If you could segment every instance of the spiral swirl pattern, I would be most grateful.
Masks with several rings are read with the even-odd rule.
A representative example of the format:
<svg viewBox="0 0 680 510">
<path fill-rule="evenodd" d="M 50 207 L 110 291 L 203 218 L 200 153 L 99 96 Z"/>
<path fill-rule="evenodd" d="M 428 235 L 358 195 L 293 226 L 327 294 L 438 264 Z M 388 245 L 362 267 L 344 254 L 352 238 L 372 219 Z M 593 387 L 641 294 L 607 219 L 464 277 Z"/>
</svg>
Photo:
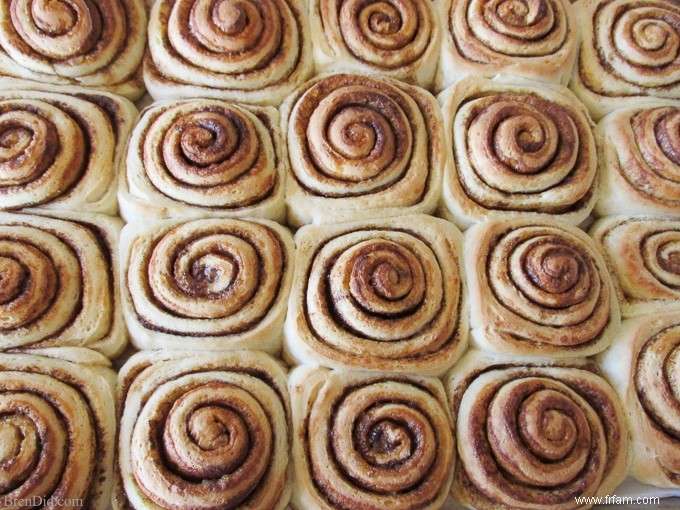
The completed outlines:
<svg viewBox="0 0 680 510">
<path fill-rule="evenodd" d="M 464 227 L 484 219 L 513 216 L 519 213 L 531 212 L 558 215 L 567 222 L 580 223 L 592 209 L 595 198 L 597 159 L 595 143 L 587 114 L 568 91 L 560 87 L 533 87 L 509 84 L 503 85 L 477 78 L 470 78 L 463 81 L 447 94 L 444 104 L 445 127 L 453 139 L 455 170 L 445 178 L 444 201 L 454 221 Z"/>
<path fill-rule="evenodd" d="M 153 509 L 284 509 L 290 494 L 287 469 L 288 457 L 288 402 L 285 373 L 275 361 L 262 353 L 207 354 L 180 352 L 171 354 L 145 353 L 133 357 L 121 371 L 122 390 L 119 395 L 123 406 L 119 448 L 120 481 L 114 501 L 118 508 Z"/>
<path fill-rule="evenodd" d="M 91 368 L 41 356 L 0 354 L 0 376 L 3 382 L 0 391 L 0 437 L 2 446 L 0 457 L 3 467 L 0 477 L 0 492 L 5 501 L 55 501 L 54 505 L 64 508 L 85 507 L 100 510 L 107 508 L 111 481 L 114 444 L 115 424 L 112 390 L 103 376 Z M 45 502 L 34 508 L 51 508 Z"/>
<path fill-rule="evenodd" d="M 607 116 L 600 124 L 600 130 L 603 134 L 605 161 L 603 179 L 604 188 L 608 193 L 602 195 L 595 209 L 601 215 L 641 213 L 663 214 L 676 216 L 680 215 L 680 124 L 680 103 L 668 102 L 645 108 L 638 107 L 621 110 Z"/>
<path fill-rule="evenodd" d="M 489 76 L 505 72 L 544 81 L 566 84 L 576 55 L 577 35 L 570 1 L 565 0 L 466 0 L 446 2 L 447 22 L 446 27 L 449 33 L 444 41 L 437 81 L 437 89 L 441 90 L 462 77 L 474 74 Z"/>
<path fill-rule="evenodd" d="M 139 71 L 146 41 L 146 13 L 143 4 L 130 0 L 102 0 L 95 2 L 91 0 L 10 0 L 0 5 L 0 18 L 3 22 L 0 32 L 0 71 L 4 75 L 55 85 L 79 85 L 107 90 L 127 96 L 133 99 L 139 97 L 143 92 Z"/>
<path fill-rule="evenodd" d="M 145 60 L 144 78 L 150 93 L 156 99 L 175 97 L 218 97 L 251 103 L 278 105 L 287 94 L 306 79 L 311 71 L 311 55 L 308 29 L 300 4 L 295 0 L 240 0 L 233 2 L 222 0 L 163 0 L 152 5 L 148 30 L 157 36 L 149 39 L 149 52 Z"/>
<path fill-rule="evenodd" d="M 291 356 L 300 363 L 314 362 L 333 367 L 410 371 L 440 374 L 454 362 L 465 347 L 462 288 L 463 284 L 459 270 L 460 235 L 446 223 L 422 216 L 413 216 L 390 222 L 350 224 L 331 229 L 327 228 L 308 227 L 299 234 L 297 275 L 286 328 L 287 348 Z"/>
<path fill-rule="evenodd" d="M 604 254 L 615 284 L 624 317 L 629 317 L 680 310 L 680 221 L 664 218 L 645 216 L 633 216 L 631 217 L 613 217 L 601 220 L 595 224 L 591 233 Z"/>
<path fill-rule="evenodd" d="M 430 0 L 319 0 L 312 4 L 310 20 L 315 48 L 315 63 L 320 67 L 341 63 L 360 69 L 375 71 L 428 88 L 433 79 L 441 41 L 441 30 L 435 19 L 433 5 Z"/>
<path fill-rule="evenodd" d="M 502 222 L 491 222 L 475 228 L 466 268 L 471 287 L 473 336 L 480 347 L 493 351 L 518 354 L 546 354 L 561 356 L 600 352 L 609 344 L 613 331 L 620 323 L 619 311 L 606 265 L 588 237 L 574 227 L 563 226 L 556 222 L 543 222 L 539 220 L 510 220 Z"/>
<path fill-rule="evenodd" d="M 438 178 L 445 163 L 442 126 L 435 99 L 425 91 L 385 78 L 379 80 L 360 74 L 336 74 L 315 79 L 288 99 L 282 108 L 287 124 L 286 132 L 293 178 L 288 180 L 288 193 L 291 209 L 291 221 L 298 225 L 318 221 L 327 221 L 335 215 L 345 219 L 365 217 L 369 209 L 374 216 L 388 216 L 410 212 L 431 212 L 435 206 Z"/>
<path fill-rule="evenodd" d="M 117 210 L 114 186 L 118 149 L 137 110 L 126 101 L 107 94 L 74 97 L 58 94 L 23 91 L 14 93 L 5 91 L 0 96 L 0 209 L 16 209 L 35 206 L 52 209 L 93 211 L 114 214 Z"/>
<path fill-rule="evenodd" d="M 495 508 L 502 505 L 517 508 L 547 508 L 570 509 L 581 507 L 573 498 L 606 494 L 624 479 L 628 466 L 626 421 L 615 392 L 601 377 L 581 367 L 546 367 L 493 363 L 485 355 L 474 353 L 464 359 L 464 372 L 453 377 L 451 388 L 454 409 L 457 413 L 457 438 L 460 468 L 454 482 L 453 495 L 463 503 L 478 508 Z"/>
<path fill-rule="evenodd" d="M 50 346 L 88 346 L 109 355 L 116 355 L 123 347 L 125 340 L 114 273 L 116 269 L 111 259 L 120 226 L 118 222 L 107 218 L 95 217 L 87 221 L 73 217 L 78 223 L 43 217 L 1 213 L 0 218 L 0 279 L 2 287 L 0 291 L 0 349 L 45 347 Z"/>
<path fill-rule="evenodd" d="M 290 282 L 293 251 L 290 233 L 270 221 L 261 223 L 226 220 L 199 220 L 188 222 L 168 222 L 151 227 L 126 227 L 123 236 L 124 250 L 127 254 L 126 269 L 127 304 L 125 312 L 135 343 L 143 349 L 156 345 L 185 347 L 188 337 L 204 348 L 236 348 L 243 346 L 274 351 L 277 344 Z"/>
<path fill-rule="evenodd" d="M 582 0 L 576 4 L 575 9 L 584 27 L 584 38 L 574 76 L 574 89 L 597 118 L 624 105 L 632 105 L 638 96 L 651 96 L 676 99 L 680 97 L 680 6 L 669 0 L 638 2 L 631 0 Z"/>
<path fill-rule="evenodd" d="M 419 377 L 392 378 L 347 372 L 329 372 L 323 369 L 299 369 L 291 375 L 291 388 L 310 385 L 298 402 L 293 392 L 294 419 L 296 428 L 294 451 L 297 479 L 293 502 L 299 509 L 362 508 L 416 508 L 431 509 L 440 508 L 447 495 L 452 476 L 454 442 L 442 387 L 438 380 Z"/>
<path fill-rule="evenodd" d="M 167 217 L 204 214 L 207 208 L 214 214 L 256 214 L 260 211 L 280 217 L 282 187 L 280 143 L 276 112 L 269 109 L 249 109 L 214 100 L 195 100 L 161 104 L 147 110 L 137 124 L 128 145 L 127 164 L 127 192 L 121 202 L 124 215 L 131 218 L 142 212 Z"/>
</svg>

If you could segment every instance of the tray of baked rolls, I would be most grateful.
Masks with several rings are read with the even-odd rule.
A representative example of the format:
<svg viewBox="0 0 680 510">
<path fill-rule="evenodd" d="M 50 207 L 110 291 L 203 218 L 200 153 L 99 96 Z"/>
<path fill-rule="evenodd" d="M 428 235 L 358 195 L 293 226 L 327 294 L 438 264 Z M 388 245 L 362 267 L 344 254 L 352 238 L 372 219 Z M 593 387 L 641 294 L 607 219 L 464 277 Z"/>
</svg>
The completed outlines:
<svg viewBox="0 0 680 510">
<path fill-rule="evenodd" d="M 246 0 L 5 0 L 0 5 L 0 507 L 114 510 L 292 510 L 477 509 L 678 508 L 680 504 L 680 4 L 672 0 Z"/>
</svg>

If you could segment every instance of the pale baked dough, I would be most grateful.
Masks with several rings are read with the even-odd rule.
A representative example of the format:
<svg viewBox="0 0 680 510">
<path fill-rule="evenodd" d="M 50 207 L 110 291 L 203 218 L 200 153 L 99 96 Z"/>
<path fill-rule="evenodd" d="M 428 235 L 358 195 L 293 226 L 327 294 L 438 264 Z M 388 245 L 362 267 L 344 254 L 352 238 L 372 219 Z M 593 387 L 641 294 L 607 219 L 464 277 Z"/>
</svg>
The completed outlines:
<svg viewBox="0 0 680 510">
<path fill-rule="evenodd" d="M 577 504 L 575 498 L 611 495 L 626 476 L 630 462 L 630 448 L 626 415 L 615 391 L 601 375 L 594 362 L 584 359 L 521 358 L 470 350 L 444 380 L 455 421 L 458 454 L 451 494 L 454 498 L 466 506 L 483 510 L 526 509 L 541 510 L 589 508 L 593 505 Z"/>
<path fill-rule="evenodd" d="M 273 107 L 250 107 L 207 99 L 158 102 L 144 110 L 129 139 L 126 159 L 121 168 L 119 195 L 121 214 L 128 222 L 141 217 L 161 219 L 165 218 L 232 217 L 263 217 L 282 222 L 285 218 L 284 185 L 288 162 L 281 138 L 278 112 Z"/>
<path fill-rule="evenodd" d="M 250 221 L 226 219 L 170 220 L 146 223 L 137 222 L 126 224 L 121 236 L 121 278 L 124 314 L 133 344 L 140 349 L 188 349 L 229 350 L 246 348 L 275 353 L 280 349 L 283 325 L 294 264 L 294 245 L 289 231 L 274 222 L 264 220 Z"/>
<path fill-rule="evenodd" d="M 572 224 L 579 224 L 589 215 L 597 197 L 597 153 L 592 123 L 586 110 L 569 90 L 559 85 L 541 84 L 506 76 L 494 80 L 472 77 L 462 80 L 440 95 L 447 141 L 453 156 L 450 165 L 445 170 L 440 214 L 463 228 L 484 220 L 532 215 L 544 215 Z"/>
<path fill-rule="evenodd" d="M 44 211 L 31 210 L 32 214 L 0 213 L 0 279 L 2 283 L 0 305 L 0 349 L 31 349 L 49 347 L 78 346 L 90 348 L 114 358 L 123 351 L 127 340 L 127 335 L 122 315 L 118 282 L 118 241 L 122 223 L 119 219 L 103 215 L 51 212 L 49 217 Z"/>
<path fill-rule="evenodd" d="M 339 73 L 318 76 L 305 84 L 287 99 L 281 107 L 282 133 L 286 140 L 291 172 L 286 184 L 286 198 L 289 224 L 295 227 L 310 223 L 333 223 L 373 217 L 387 217 L 416 213 L 432 213 L 435 209 L 440 195 L 442 175 L 448 156 L 445 146 L 441 112 L 435 98 L 425 90 L 389 78 L 355 73 Z"/>
<path fill-rule="evenodd" d="M 334 371 L 317 367 L 303 366 L 295 369 L 290 375 L 289 384 L 294 427 L 293 432 L 292 459 L 296 471 L 291 505 L 296 510 L 334 510 L 340 508 L 416 508 L 424 510 L 438 510 L 444 504 L 453 474 L 454 442 L 444 389 L 440 380 L 421 376 L 397 374 L 369 374 L 364 372 Z"/>
<path fill-rule="evenodd" d="M 569 356 L 588 356 L 604 350 L 612 341 L 620 324 L 620 313 L 615 291 L 604 260 L 587 234 L 576 227 L 547 219 L 518 218 L 509 220 L 480 223 L 465 233 L 465 266 L 470 299 L 472 342 L 479 349 L 506 354 L 562 357 Z"/>
<path fill-rule="evenodd" d="M 308 226 L 298 230 L 295 275 L 285 326 L 284 357 L 291 363 L 309 363 L 338 368 L 349 368 L 377 371 L 400 371 L 439 376 L 455 363 L 467 346 L 467 309 L 465 285 L 461 269 L 462 237 L 453 225 L 443 220 L 421 215 L 327 226 Z"/>
<path fill-rule="evenodd" d="M 291 470 L 289 466 L 290 412 L 285 370 L 279 362 L 261 352 L 241 351 L 222 353 L 195 350 L 140 352 L 131 357 L 119 372 L 117 396 L 120 416 L 117 468 L 113 502 L 113 509 L 155 510 L 181 508 L 237 508 L 245 510 L 283 510 L 289 502 L 291 490 Z"/>
<path fill-rule="evenodd" d="M 678 437 L 680 418 L 680 402 L 678 389 L 680 368 L 680 318 L 677 313 L 652 315 L 624 321 L 616 342 L 606 351 L 596 358 L 606 376 L 618 393 L 625 407 L 631 430 L 633 460 L 630 471 L 632 475 L 643 483 L 666 488 L 680 488 L 680 444 Z"/>
</svg>

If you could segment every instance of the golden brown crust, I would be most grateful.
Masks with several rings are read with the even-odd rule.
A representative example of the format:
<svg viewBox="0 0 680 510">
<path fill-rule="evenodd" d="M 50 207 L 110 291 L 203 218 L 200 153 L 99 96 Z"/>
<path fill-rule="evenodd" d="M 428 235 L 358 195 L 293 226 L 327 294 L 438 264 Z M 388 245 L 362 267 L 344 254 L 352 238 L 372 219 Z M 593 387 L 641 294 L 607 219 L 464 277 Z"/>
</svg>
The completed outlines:
<svg viewBox="0 0 680 510">
<path fill-rule="evenodd" d="M 367 0 L 316 0 L 310 3 L 310 21 L 314 51 L 314 58 L 317 71 L 343 66 L 348 68 L 375 72 L 427 88 L 432 84 L 440 51 L 441 37 L 441 28 L 436 16 L 433 0 L 386 1 Z"/>
<path fill-rule="evenodd" d="M 13 0 L 0 4 L 0 73 L 3 77 L 0 84 L 2 88 L 13 87 L 26 81 L 29 87 L 37 86 L 29 82 L 36 82 L 51 89 L 72 86 L 82 86 L 116 93 L 133 100 L 138 99 L 143 93 L 144 89 L 141 77 L 141 65 L 146 39 L 146 12 L 143 2 L 132 0 L 64 0 L 56 2 Z"/>
<path fill-rule="evenodd" d="M 118 400 L 121 421 L 118 445 L 118 462 L 113 507 L 146 510 L 218 509 L 283 510 L 290 499 L 290 471 L 288 464 L 290 413 L 285 371 L 279 363 L 263 353 L 242 351 L 227 353 L 180 351 L 144 352 L 134 355 L 121 369 L 118 380 Z"/>
<path fill-rule="evenodd" d="M 156 103 L 145 110 L 137 123 L 128 143 L 125 169 L 126 177 L 121 179 L 119 197 L 123 217 L 130 221 L 141 216 L 161 218 L 199 217 L 203 216 L 262 217 L 282 221 L 285 216 L 283 193 L 287 161 L 279 130 L 278 112 L 270 107 L 249 107 L 208 99 L 196 99 Z"/>
<path fill-rule="evenodd" d="M 119 299 L 117 250 L 121 222 L 117 219 L 99 215 L 84 216 L 73 213 L 51 213 L 50 217 L 39 215 L 0 213 L 0 278 L 3 282 L 0 301 L 0 349 L 31 349 L 47 347 L 82 346 L 91 348 L 111 357 L 119 355 L 126 345 L 126 335 Z"/>
<path fill-rule="evenodd" d="M 456 361 L 467 345 L 467 321 L 465 287 L 460 268 L 461 235 L 448 221 L 417 215 L 329 226 L 307 226 L 297 233 L 296 272 L 285 327 L 284 354 L 290 362 L 319 364 L 336 368 L 411 372 L 440 375 Z"/>
<path fill-rule="evenodd" d="M 442 172 L 447 160 L 440 110 L 434 98 L 427 91 L 385 77 L 381 78 L 364 74 L 341 73 L 316 77 L 292 94 L 282 106 L 282 133 L 286 137 L 292 175 L 287 181 L 286 197 L 289 223 L 298 226 L 309 223 L 334 222 L 371 217 L 386 217 L 419 212 L 429 213 L 434 211 L 440 192 Z"/>
<path fill-rule="evenodd" d="M 470 295 L 472 338 L 478 347 L 489 351 L 521 355 L 578 356 L 595 354 L 606 348 L 620 324 L 620 312 L 606 264 L 589 237 L 578 228 L 545 219 L 520 218 L 511 220 L 487 222 L 475 226 L 466 233 L 467 250 L 465 256 L 466 272 Z"/>
<path fill-rule="evenodd" d="M 598 125 L 598 129 L 602 153 L 601 184 L 602 191 L 594 211 L 600 216 L 616 214 L 662 214 L 680 217 L 680 136 L 678 128 L 680 121 L 680 102 L 674 101 L 648 100 L 637 106 L 620 109 L 604 118 Z"/>
<path fill-rule="evenodd" d="M 625 416 L 615 392 L 599 374 L 594 364 L 584 359 L 513 358 L 471 350 L 447 378 L 446 385 L 456 422 L 458 457 L 452 491 L 452 496 L 467 506 L 482 509 L 520 508 L 527 509 L 565 509 L 588 508 L 576 502 L 575 498 L 610 494 L 626 475 L 629 463 L 628 432 Z"/>
<path fill-rule="evenodd" d="M 0 354 L 0 434 L 2 438 L 2 496 L 6 507 L 56 508 L 104 510 L 109 507 L 116 427 L 113 394 L 113 371 L 102 366 L 106 362 L 100 358 L 97 366 L 80 365 L 59 358 L 59 348 L 46 353 L 49 357 L 24 354 Z"/>
<path fill-rule="evenodd" d="M 292 504 L 297 510 L 349 510 L 357 508 L 372 510 L 390 508 L 432 510 L 442 508 L 453 474 L 454 443 L 443 389 L 440 380 L 418 376 L 368 374 L 348 371 L 334 371 L 313 367 L 299 367 L 291 375 L 289 381 L 294 424 L 293 455 L 296 476 Z"/>
<path fill-rule="evenodd" d="M 594 224 L 590 232 L 609 267 L 624 317 L 680 311 L 680 221 L 656 216 L 614 216 L 599 220 Z"/>
<path fill-rule="evenodd" d="M 652 315 L 624 322 L 616 344 L 596 359 L 617 391 L 627 411 L 631 428 L 633 459 L 630 474 L 644 483 L 667 488 L 680 488 L 680 355 L 680 321 L 676 313 Z"/>
<path fill-rule="evenodd" d="M 567 84 L 576 55 L 577 43 L 577 27 L 569 0 L 539 0 L 534 2 L 517 4 L 493 0 L 438 0 L 438 12 L 442 14 L 445 26 L 440 60 L 435 83 L 435 90 L 440 91 L 462 78 L 474 74 L 489 77 L 502 73 L 522 76 L 540 81 Z"/>
<path fill-rule="evenodd" d="M 453 163 L 445 172 L 442 201 L 443 215 L 463 228 L 482 220 L 497 219 L 529 214 L 546 214 L 572 224 L 579 224 L 589 215 L 597 197 L 597 152 L 590 119 L 586 110 L 566 88 L 556 85 L 541 85 L 505 76 L 502 81 L 470 77 L 459 82 L 441 95 L 448 146 L 452 147 Z"/>
<path fill-rule="evenodd" d="M 649 97 L 680 99 L 680 54 L 677 49 L 680 42 L 680 6 L 673 0 L 580 0 L 574 4 L 574 10 L 582 35 L 582 41 L 570 86 L 588 108 L 595 120 L 621 107 L 634 105 L 642 99 Z"/>
<path fill-rule="evenodd" d="M 280 348 L 282 326 L 292 275 L 294 249 L 290 233 L 280 225 L 265 220 L 247 221 L 224 218 L 187 221 L 171 220 L 144 225 L 137 223 L 128 224 L 123 230 L 121 244 L 124 313 L 134 344 L 140 348 L 187 348 L 189 344 L 202 349 L 225 349 L 252 348 L 274 353 Z"/>
<path fill-rule="evenodd" d="M 245 103 L 278 105 L 287 94 L 309 77 L 312 70 L 311 46 L 307 17 L 299 0 L 268 0 L 260 2 L 245 1 L 236 3 L 190 0 L 158 0 L 151 6 L 149 28 L 149 48 L 144 60 L 144 79 L 150 94 L 157 100 L 181 97 L 204 97 L 219 98 Z"/>
</svg>

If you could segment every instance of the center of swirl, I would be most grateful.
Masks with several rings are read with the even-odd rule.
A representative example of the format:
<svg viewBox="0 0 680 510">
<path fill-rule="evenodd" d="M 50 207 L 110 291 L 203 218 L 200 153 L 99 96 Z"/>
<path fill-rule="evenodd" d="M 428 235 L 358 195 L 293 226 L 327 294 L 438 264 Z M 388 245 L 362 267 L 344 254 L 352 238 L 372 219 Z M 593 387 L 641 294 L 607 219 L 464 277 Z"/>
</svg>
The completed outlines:
<svg viewBox="0 0 680 510">
<path fill-rule="evenodd" d="M 369 19 L 369 27 L 372 32 L 382 35 L 391 35 L 399 32 L 402 24 L 399 12 L 390 4 L 383 3 L 379 12 L 372 13 Z"/>
<path fill-rule="evenodd" d="M 0 257 L 0 305 L 4 304 L 16 298 L 23 290 L 26 279 L 28 274 L 25 268 L 13 258 L 5 257 Z"/>
<path fill-rule="evenodd" d="M 216 25 L 226 34 L 232 36 L 236 35 L 244 30 L 249 21 L 247 12 L 240 3 L 230 0 L 223 0 L 216 3 L 213 12 L 213 18 Z"/>
<path fill-rule="evenodd" d="M 412 252 L 397 243 L 385 241 L 369 243 L 360 246 L 350 254 L 346 254 L 349 260 L 341 262 L 351 264 L 351 272 L 349 276 L 349 285 L 352 297 L 367 310 L 374 313 L 389 315 L 397 313 L 405 313 L 417 307 L 422 301 L 425 291 L 425 277 L 420 263 Z"/>
<path fill-rule="evenodd" d="M 526 269 L 532 281 L 542 289 L 555 294 L 565 293 L 575 285 L 579 280 L 582 268 L 578 254 L 568 247 L 562 246 L 538 246 L 530 252 L 526 259 Z"/>
<path fill-rule="evenodd" d="M 63 35 L 72 30 L 76 23 L 79 14 L 65 1 L 53 0 L 34 0 L 32 8 L 33 18 L 38 28 L 42 31 L 54 36 Z"/>
<path fill-rule="evenodd" d="M 204 112 L 189 116 L 181 121 L 174 124 L 172 129 L 180 132 L 180 143 L 185 157 L 194 163 L 204 166 L 214 164 L 228 157 L 235 149 L 239 143 L 239 133 L 232 122 L 226 116 L 209 112 Z M 173 136 L 169 133 L 166 138 Z"/>
</svg>

